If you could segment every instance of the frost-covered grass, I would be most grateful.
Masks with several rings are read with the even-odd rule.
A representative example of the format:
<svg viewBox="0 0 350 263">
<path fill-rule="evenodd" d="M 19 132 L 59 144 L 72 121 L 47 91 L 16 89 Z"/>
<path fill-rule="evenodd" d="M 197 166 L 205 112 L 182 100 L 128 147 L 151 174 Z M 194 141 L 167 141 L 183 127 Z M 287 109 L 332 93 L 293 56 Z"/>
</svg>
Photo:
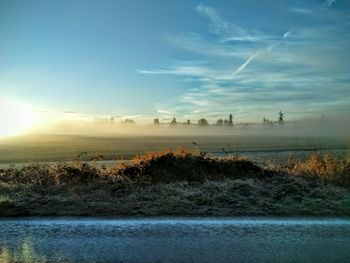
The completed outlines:
<svg viewBox="0 0 350 263">
<path fill-rule="evenodd" d="M 333 156 L 312 154 L 304 161 L 291 160 L 287 165 L 264 168 L 243 157 L 236 157 L 221 159 L 213 158 L 206 154 L 180 149 L 173 151 L 153 152 L 136 157 L 130 162 L 107 168 L 77 160 L 72 162 L 53 165 L 44 165 L 32 164 L 19 169 L 14 167 L 0 170 L 0 216 L 45 215 L 209 215 L 216 216 L 249 215 L 350 215 L 350 163 L 347 159 Z"/>
<path fill-rule="evenodd" d="M 226 153 L 226 151 L 234 153 L 244 151 L 263 151 L 296 150 L 329 149 L 346 148 L 349 142 L 335 138 L 324 138 L 299 136 L 293 135 L 287 136 L 279 136 L 262 134 L 260 135 L 241 135 L 249 132 L 245 130 L 243 134 L 234 134 L 232 129 L 230 129 L 230 135 L 223 135 L 219 132 L 212 132 L 217 136 L 188 135 L 174 136 L 166 135 L 170 131 L 164 130 L 162 136 L 91 136 L 65 135 L 48 135 L 26 136 L 3 139 L 0 138 L 0 164 L 38 162 L 47 162 L 68 161 L 74 159 L 77 153 L 85 151 L 88 153 L 83 160 L 88 160 L 101 153 L 107 160 L 129 159 L 135 155 L 149 151 L 158 151 L 168 148 L 175 149 L 179 147 L 185 147 L 189 149 L 197 149 L 199 144 L 201 151 Z M 195 133 L 199 133 L 201 129 L 197 129 Z M 198 145 L 193 145 L 194 141 Z"/>
</svg>

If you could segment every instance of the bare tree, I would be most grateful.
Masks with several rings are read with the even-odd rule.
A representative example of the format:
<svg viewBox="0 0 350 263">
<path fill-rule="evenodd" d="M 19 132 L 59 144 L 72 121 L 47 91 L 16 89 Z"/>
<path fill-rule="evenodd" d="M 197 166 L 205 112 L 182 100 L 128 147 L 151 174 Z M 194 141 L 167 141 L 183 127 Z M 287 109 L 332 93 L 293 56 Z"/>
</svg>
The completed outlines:
<svg viewBox="0 0 350 263">
<path fill-rule="evenodd" d="M 284 122 L 284 114 L 281 110 L 279 113 L 278 123 L 281 124 L 285 123 Z"/>
<path fill-rule="evenodd" d="M 172 121 L 169 123 L 172 125 L 177 125 L 177 122 L 175 117 L 173 117 Z"/>
<path fill-rule="evenodd" d="M 233 125 L 233 117 L 231 113 L 229 116 L 228 124 L 230 125 Z"/>
<path fill-rule="evenodd" d="M 127 119 L 129 118 L 125 119 L 121 122 L 124 124 L 135 124 L 135 121 L 131 119 Z"/>
<path fill-rule="evenodd" d="M 202 118 L 198 121 L 198 125 L 203 126 L 208 126 L 209 124 L 207 120 L 203 118 Z"/>
<path fill-rule="evenodd" d="M 158 118 L 155 118 L 153 122 L 154 125 L 159 125 L 160 123 Z"/>
<path fill-rule="evenodd" d="M 263 125 L 271 125 L 274 123 L 268 119 L 264 117 L 263 120 Z"/>
</svg>

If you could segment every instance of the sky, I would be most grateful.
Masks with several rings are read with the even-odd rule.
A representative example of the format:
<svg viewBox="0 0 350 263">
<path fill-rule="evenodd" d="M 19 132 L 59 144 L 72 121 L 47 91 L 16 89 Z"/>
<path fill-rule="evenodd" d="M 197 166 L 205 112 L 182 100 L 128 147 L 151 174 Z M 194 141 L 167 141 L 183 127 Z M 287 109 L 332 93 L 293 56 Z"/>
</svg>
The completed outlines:
<svg viewBox="0 0 350 263">
<path fill-rule="evenodd" d="M 284 111 L 286 120 L 294 120 L 325 115 L 348 115 L 350 111 L 350 51 L 350 0 L 306 0 L 287 1 L 265 0 L 256 1 L 250 0 L 195 1 L 191 0 L 168 1 L 162 0 L 117 0 L 113 1 L 67 0 L 38 1 L 0 0 L 0 97 L 28 104 L 34 114 L 42 115 L 49 119 L 62 118 L 88 118 L 98 116 L 113 116 L 117 118 L 151 119 L 157 117 L 165 121 L 174 116 L 180 120 L 206 118 L 213 121 L 232 113 L 236 122 L 260 122 L 262 118 L 277 119 L 277 112 Z"/>
</svg>

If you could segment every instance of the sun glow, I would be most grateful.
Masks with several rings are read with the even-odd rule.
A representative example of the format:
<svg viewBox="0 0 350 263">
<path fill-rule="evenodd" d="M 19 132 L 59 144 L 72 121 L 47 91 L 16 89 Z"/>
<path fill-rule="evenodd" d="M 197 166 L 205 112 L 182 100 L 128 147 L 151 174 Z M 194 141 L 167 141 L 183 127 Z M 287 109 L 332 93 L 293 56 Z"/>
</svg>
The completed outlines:
<svg viewBox="0 0 350 263">
<path fill-rule="evenodd" d="M 33 115 L 31 111 L 29 106 L 19 101 L 11 99 L 5 98 L 0 97 L 0 137 L 16 135 L 26 132 L 33 126 L 34 122 Z"/>
</svg>

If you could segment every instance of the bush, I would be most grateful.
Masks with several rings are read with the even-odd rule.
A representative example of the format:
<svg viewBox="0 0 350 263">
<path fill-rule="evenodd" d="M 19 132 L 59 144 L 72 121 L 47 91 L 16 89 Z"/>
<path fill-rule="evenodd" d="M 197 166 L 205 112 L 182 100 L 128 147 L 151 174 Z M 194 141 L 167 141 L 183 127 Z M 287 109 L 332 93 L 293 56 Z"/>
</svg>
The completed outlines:
<svg viewBox="0 0 350 263">
<path fill-rule="evenodd" d="M 127 177 L 133 180 L 156 183 L 159 182 L 167 183 L 179 181 L 198 182 L 202 182 L 205 180 L 217 180 L 225 178 L 233 178 L 253 176 L 258 176 L 263 174 L 263 170 L 250 161 L 245 159 L 234 158 L 230 159 L 215 159 L 203 153 L 194 153 L 181 149 L 176 151 L 170 151 L 155 153 L 149 153 L 145 155 L 139 156 L 133 159 L 130 165 L 124 165 L 117 170 L 117 175 L 123 177 Z"/>
<path fill-rule="evenodd" d="M 0 169 L 0 216 L 88 215 L 220 215 L 350 215 L 350 190 L 344 186 L 349 186 L 349 162 L 339 157 L 312 155 L 305 161 L 294 161 L 284 168 L 267 170 L 244 158 L 238 157 L 218 159 L 203 153 L 191 152 L 181 149 L 175 151 L 167 151 L 136 156 L 131 162 L 110 168 L 101 168 L 95 164 L 77 161 L 55 165 L 32 164 L 17 170 L 14 166 L 8 169 Z M 334 186 L 327 183 L 337 184 L 343 187 Z"/>
<path fill-rule="evenodd" d="M 311 153 L 305 161 L 295 161 L 289 166 L 288 171 L 293 174 L 323 181 L 323 182 L 330 183 L 340 186 L 350 186 L 350 161 L 342 156 L 339 155 L 329 154 Z"/>
<path fill-rule="evenodd" d="M 56 173 L 53 175 L 55 179 L 56 183 L 60 184 L 81 183 L 86 183 L 91 182 L 95 179 L 100 178 L 101 174 L 101 170 L 97 168 L 94 166 L 92 166 L 87 163 L 79 162 L 74 162 L 76 163 L 66 164 L 57 167 Z"/>
<path fill-rule="evenodd" d="M 280 177 L 286 175 L 293 175 L 301 177 L 309 181 L 329 183 L 345 187 L 350 187 L 350 161 L 340 156 L 330 155 L 312 154 L 304 161 L 292 160 L 287 166 L 270 168 L 270 170 L 264 169 L 260 167 L 253 162 L 245 158 L 240 157 L 224 158 L 220 159 L 214 158 L 207 154 L 198 152 L 191 152 L 184 149 L 179 149 L 175 151 L 151 152 L 143 155 L 137 156 L 129 163 L 124 163 L 118 166 L 107 169 L 98 167 L 97 164 L 78 161 L 54 165 L 46 165 L 32 164 L 19 169 L 12 167 L 5 169 L 0 169 L 0 182 L 13 185 L 23 184 L 29 186 L 33 185 L 40 186 L 96 183 L 100 180 L 119 185 L 120 187 L 129 186 L 135 184 L 141 186 L 145 184 L 156 183 L 167 183 L 183 181 L 192 182 L 199 182 L 228 179 L 250 178 L 265 179 Z"/>
</svg>

